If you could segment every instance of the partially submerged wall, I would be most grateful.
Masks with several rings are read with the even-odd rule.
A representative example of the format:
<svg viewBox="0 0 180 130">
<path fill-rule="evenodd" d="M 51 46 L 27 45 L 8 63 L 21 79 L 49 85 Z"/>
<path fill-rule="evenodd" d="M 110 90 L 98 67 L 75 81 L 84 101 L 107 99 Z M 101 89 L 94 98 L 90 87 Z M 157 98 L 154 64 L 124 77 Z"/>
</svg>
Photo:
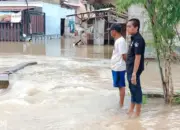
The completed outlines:
<svg viewBox="0 0 180 130">
<path fill-rule="evenodd" d="M 75 12 L 75 10 L 71 9 L 69 9 L 63 8 L 58 5 L 46 3 L 43 3 L 43 12 L 47 13 L 46 14 L 46 35 L 49 35 L 60 34 L 61 26 L 60 27 L 61 23 L 61 18 L 66 18 L 66 15 L 74 14 Z"/>
</svg>

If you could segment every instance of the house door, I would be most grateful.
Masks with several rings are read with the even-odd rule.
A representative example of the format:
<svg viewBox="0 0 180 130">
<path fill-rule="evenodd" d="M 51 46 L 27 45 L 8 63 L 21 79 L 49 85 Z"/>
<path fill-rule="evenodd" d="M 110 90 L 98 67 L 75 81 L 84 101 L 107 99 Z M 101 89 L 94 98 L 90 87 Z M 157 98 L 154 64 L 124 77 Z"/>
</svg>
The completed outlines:
<svg viewBox="0 0 180 130">
<path fill-rule="evenodd" d="M 65 31 L 65 19 L 63 18 L 61 18 L 61 29 L 60 27 L 61 31 L 61 36 L 63 36 Z"/>
</svg>

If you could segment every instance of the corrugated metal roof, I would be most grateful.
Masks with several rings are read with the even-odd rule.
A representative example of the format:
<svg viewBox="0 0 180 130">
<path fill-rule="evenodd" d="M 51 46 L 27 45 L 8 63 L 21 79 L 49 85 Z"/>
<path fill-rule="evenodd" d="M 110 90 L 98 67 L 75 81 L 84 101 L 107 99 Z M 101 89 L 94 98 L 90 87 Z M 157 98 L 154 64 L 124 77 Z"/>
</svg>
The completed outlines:
<svg viewBox="0 0 180 130">
<path fill-rule="evenodd" d="M 74 3 L 64 2 L 65 3 L 62 3 L 70 6 L 79 7 L 81 5 L 79 4 Z"/>
<path fill-rule="evenodd" d="M 21 11 L 27 9 L 27 7 L 26 7 L 24 6 L 3 6 L 5 7 L 0 7 L 0 11 Z M 36 8 L 32 6 L 29 6 L 28 8 L 31 9 L 32 8 Z"/>
</svg>

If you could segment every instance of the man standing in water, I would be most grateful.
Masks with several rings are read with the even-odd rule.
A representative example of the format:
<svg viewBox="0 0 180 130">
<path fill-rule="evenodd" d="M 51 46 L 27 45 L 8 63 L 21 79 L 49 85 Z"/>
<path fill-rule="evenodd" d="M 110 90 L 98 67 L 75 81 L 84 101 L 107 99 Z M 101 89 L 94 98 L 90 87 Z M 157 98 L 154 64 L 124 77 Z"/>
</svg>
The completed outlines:
<svg viewBox="0 0 180 130">
<path fill-rule="evenodd" d="M 120 24 L 113 24 L 110 29 L 111 33 L 111 35 L 114 39 L 115 40 L 113 54 L 112 53 L 111 63 L 112 75 L 113 79 L 113 83 L 114 87 L 115 87 L 119 88 L 120 100 L 120 107 L 122 108 L 124 104 L 125 90 L 125 78 L 126 66 L 126 62 L 125 64 L 126 58 L 127 48 L 125 40 L 121 34 L 121 28 Z"/>
<path fill-rule="evenodd" d="M 139 117 L 141 112 L 142 96 L 142 91 L 140 81 L 140 76 L 144 69 L 144 60 L 145 46 L 145 42 L 143 38 L 139 32 L 140 25 L 140 21 L 137 19 L 132 19 L 128 21 L 127 26 L 127 32 L 130 36 L 131 34 L 131 41 L 128 52 L 126 64 L 127 64 L 127 78 L 129 83 L 129 87 L 131 94 L 131 104 L 128 113 L 131 117 L 134 111 L 134 108 L 136 108 L 135 117 Z"/>
</svg>

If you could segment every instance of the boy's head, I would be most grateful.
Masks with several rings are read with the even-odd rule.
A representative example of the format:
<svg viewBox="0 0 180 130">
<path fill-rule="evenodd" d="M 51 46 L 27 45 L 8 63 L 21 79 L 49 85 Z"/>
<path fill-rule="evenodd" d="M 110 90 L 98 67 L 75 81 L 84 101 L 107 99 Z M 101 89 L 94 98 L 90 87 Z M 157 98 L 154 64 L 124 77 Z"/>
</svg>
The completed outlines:
<svg viewBox="0 0 180 130">
<path fill-rule="evenodd" d="M 130 35 L 137 34 L 135 33 L 139 32 L 140 26 L 140 21 L 139 20 L 134 18 L 135 19 L 131 19 L 128 21 L 126 29 L 127 29 L 127 33 Z"/>
<path fill-rule="evenodd" d="M 121 25 L 117 23 L 115 23 L 111 25 L 110 29 L 111 35 L 113 38 L 117 38 L 117 37 L 121 36 Z"/>
</svg>

